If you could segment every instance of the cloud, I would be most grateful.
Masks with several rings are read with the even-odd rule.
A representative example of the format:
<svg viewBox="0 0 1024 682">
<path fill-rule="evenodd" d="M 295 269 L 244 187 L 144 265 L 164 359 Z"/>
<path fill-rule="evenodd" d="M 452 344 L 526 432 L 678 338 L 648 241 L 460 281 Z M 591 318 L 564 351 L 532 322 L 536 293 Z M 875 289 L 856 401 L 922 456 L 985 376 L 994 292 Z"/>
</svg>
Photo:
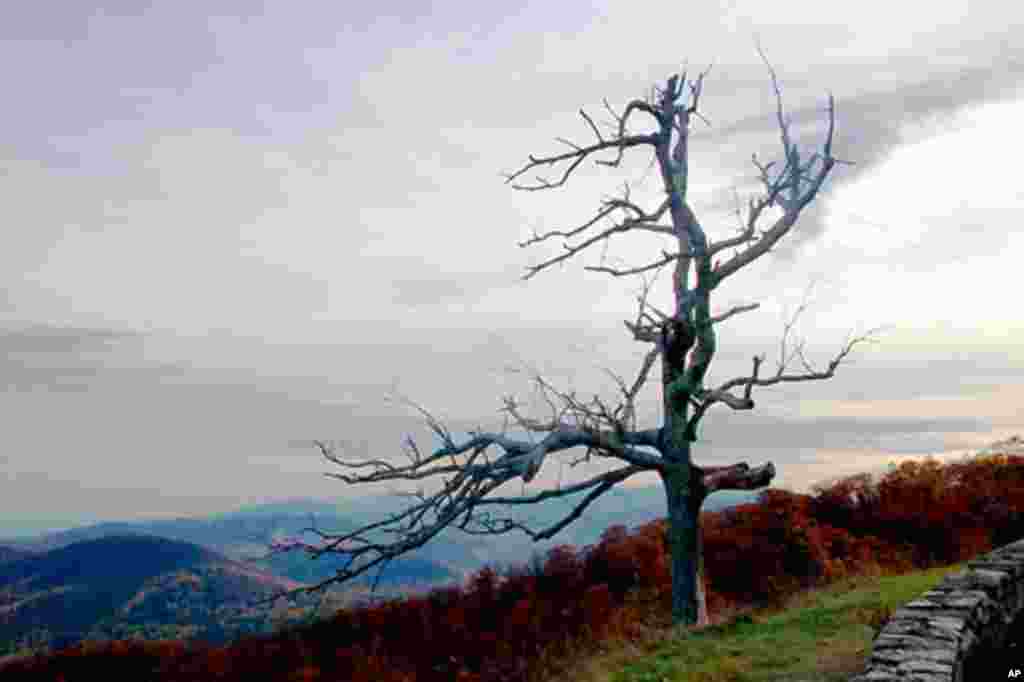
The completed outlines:
<svg viewBox="0 0 1024 682">
<path fill-rule="evenodd" d="M 109 329 L 89 329 L 70 327 L 57 327 L 42 325 L 31 325 L 24 328 L 16 328 L 0 329 L 0 345 L 3 354 L 9 357 L 10 354 L 67 353 L 104 349 L 123 340 L 133 339 L 139 336 L 138 332 Z"/>
<path fill-rule="evenodd" d="M 869 175 L 892 158 L 899 149 L 917 144 L 929 138 L 956 133 L 964 124 L 962 112 L 991 103 L 1011 101 L 1018 96 L 1024 79 L 1024 55 L 1017 49 L 994 59 L 993 64 L 953 69 L 897 86 L 853 94 L 836 93 L 836 131 L 832 154 L 855 165 L 838 165 L 831 174 L 821 199 L 804 211 L 791 239 L 775 252 L 784 259 L 791 260 L 804 244 L 818 239 L 827 229 L 829 201 L 841 188 Z M 756 170 L 752 164 L 738 165 L 739 160 L 749 161 L 750 154 L 756 154 L 762 162 L 783 158 L 774 103 L 763 113 L 695 134 L 695 146 L 705 146 L 729 153 L 719 154 L 719 172 L 733 175 L 736 188 L 756 191 Z M 821 149 L 826 130 L 825 96 L 823 92 L 814 105 L 793 109 L 785 106 L 793 140 L 803 151 L 803 157 Z M 733 208 L 732 188 L 718 188 L 708 208 L 722 212 Z M 785 73 L 780 73 L 784 104 L 787 100 Z M 827 78 L 823 76 L 820 88 L 830 88 Z M 736 153 L 741 147 L 746 150 L 746 157 Z"/>
<path fill-rule="evenodd" d="M 0 134 L 0 168 L 5 184 L 0 314 L 8 329 L 0 339 L 8 482 L 0 496 L 30 510 L 55 489 L 66 508 L 116 512 L 183 508 L 241 497 L 326 491 L 316 454 L 287 446 L 291 439 L 346 438 L 363 453 L 398 453 L 402 433 L 431 434 L 381 398 L 392 384 L 458 428 L 500 425 L 501 395 L 530 393 L 529 377 L 504 371 L 509 364 L 534 364 L 560 387 L 616 395 L 603 367 L 632 379 L 645 348 L 630 341 L 620 321 L 634 316 L 637 285 L 581 270 L 603 258 L 599 250 L 524 283 L 523 268 L 562 250 L 560 241 L 520 250 L 513 247 L 532 231 L 578 226 L 624 178 L 634 183 L 634 199 L 655 204 L 664 196 L 648 157 L 628 157 L 620 175 L 590 168 L 559 192 L 516 194 L 499 177 L 533 153 L 556 149 L 555 136 L 587 140 L 579 106 L 603 119 L 601 98 L 619 107 L 684 65 L 691 75 L 713 61 L 701 107 L 713 126 L 694 133 L 692 195 L 713 239 L 735 231 L 732 188 L 752 190 L 750 155 L 780 156 L 770 79 L 753 46 L 758 38 L 778 72 L 796 138 L 809 149 L 821 141 L 825 91 L 837 95 L 836 155 L 858 162 L 839 169 L 779 251 L 728 283 L 715 307 L 758 300 L 763 308 L 723 325 L 712 380 L 746 375 L 753 353 L 774 352 L 783 323 L 814 274 L 829 278 L 800 327 L 813 362 L 827 361 L 849 330 L 896 323 L 880 348 L 858 350 L 832 381 L 772 388 L 757 397 L 759 415 L 711 413 L 699 457 L 718 462 L 771 459 L 794 481 L 848 462 L 873 465 L 893 456 L 947 448 L 1018 426 L 1021 333 L 1005 278 L 1015 271 L 1021 196 L 1006 151 L 1020 119 L 1021 24 L 1004 3 L 948 2 L 927 11 L 870 0 L 840 7 L 802 1 L 772 6 L 741 0 L 692 6 L 651 2 L 433 6 L 388 1 L 296 13 L 288 3 L 221 3 L 215 16 L 186 3 L 130 8 L 118 2 L 55 11 L 56 3 L 22 3 L 0 24 L 0 72 L 9 88 L 8 124 Z M 646 263 L 663 239 L 613 241 L 607 262 Z M 643 416 L 653 423 L 660 407 L 656 381 L 642 397 Z M 669 300 L 662 280 L 654 300 Z"/>
<path fill-rule="evenodd" d="M 42 325 L 31 325 L 26 327 L 8 327 L 0 332 L 0 373 L 4 377 L 7 392 L 79 393 L 112 389 L 116 391 L 137 390 L 142 385 L 180 374 L 181 368 L 171 363 L 149 363 L 141 356 L 145 336 L 137 332 L 114 329 L 96 329 Z"/>
</svg>

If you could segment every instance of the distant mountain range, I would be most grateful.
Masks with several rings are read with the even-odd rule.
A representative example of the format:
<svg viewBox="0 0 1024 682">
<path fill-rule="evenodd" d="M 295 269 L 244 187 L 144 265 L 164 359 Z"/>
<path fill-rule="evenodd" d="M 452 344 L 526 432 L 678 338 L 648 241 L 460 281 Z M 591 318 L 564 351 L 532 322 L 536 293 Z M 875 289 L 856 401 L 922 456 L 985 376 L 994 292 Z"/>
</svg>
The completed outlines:
<svg viewBox="0 0 1024 682">
<path fill-rule="evenodd" d="M 135 636 L 150 638 L 198 637 L 212 641 L 223 641 L 245 633 L 269 631 L 272 618 L 272 605 L 255 605 L 259 600 L 299 586 L 295 583 L 231 560 L 200 546 L 157 537 L 138 535 L 113 535 L 25 556 L 0 564 L 0 654 L 44 646 L 61 647 L 86 638 L 124 638 Z"/>
<path fill-rule="evenodd" d="M 13 547 L 0 546 L 0 564 L 22 558 L 28 555 L 26 552 L 12 548 Z"/>
<path fill-rule="evenodd" d="M 260 599 L 334 576 L 342 561 L 332 554 L 313 560 L 300 551 L 266 556 L 270 541 L 282 535 L 295 535 L 312 525 L 324 531 L 347 532 L 402 510 L 405 501 L 390 495 L 339 502 L 306 499 L 269 502 L 206 517 L 147 521 L 106 522 L 33 537 L 0 541 L 0 656 L 47 646 L 61 647 L 85 638 L 200 638 L 217 642 L 246 633 L 267 631 L 273 625 L 305 619 L 321 601 L 328 609 L 356 601 L 376 575 L 366 575 L 332 595 L 301 595 L 277 606 L 276 617 L 270 605 L 253 606 Z M 534 552 L 544 552 L 557 544 L 594 545 L 609 526 L 620 524 L 630 528 L 663 516 L 665 505 L 662 489 L 654 487 L 611 490 L 555 539 L 535 544 L 524 535 L 470 536 L 448 529 L 422 548 L 393 562 L 381 577 L 379 596 L 386 597 L 459 581 L 488 563 L 498 568 L 526 562 Z M 538 529 L 553 524 L 566 515 L 581 498 L 566 497 L 518 510 L 515 517 Z M 756 500 L 758 493 L 726 491 L 710 497 L 703 508 L 712 511 Z"/>
<path fill-rule="evenodd" d="M 334 501 L 295 499 L 246 506 L 234 511 L 205 517 L 137 521 L 107 522 L 26 538 L 0 539 L 0 544 L 21 551 L 43 551 L 113 535 L 146 534 L 198 545 L 237 561 L 244 561 L 283 578 L 310 584 L 336 574 L 340 558 L 328 555 L 313 561 L 300 551 L 267 557 L 269 543 L 275 538 L 299 533 L 312 525 L 323 531 L 347 532 L 402 510 L 408 501 L 389 495 Z M 664 516 L 666 500 L 660 486 L 637 488 L 617 488 L 609 491 L 588 508 L 585 514 L 553 539 L 536 543 L 519 531 L 499 536 L 469 536 L 456 530 L 447 530 L 423 547 L 392 563 L 381 577 L 381 586 L 394 586 L 412 583 L 433 584 L 460 580 L 487 564 L 499 566 L 525 562 L 533 552 L 543 552 L 562 543 L 580 547 L 595 544 L 608 526 L 620 524 L 630 528 Z M 552 525 L 567 514 L 581 498 L 580 494 L 508 510 L 512 516 L 538 529 Z M 719 491 L 706 500 L 703 510 L 712 511 L 754 501 L 759 493 L 744 491 Z"/>
</svg>

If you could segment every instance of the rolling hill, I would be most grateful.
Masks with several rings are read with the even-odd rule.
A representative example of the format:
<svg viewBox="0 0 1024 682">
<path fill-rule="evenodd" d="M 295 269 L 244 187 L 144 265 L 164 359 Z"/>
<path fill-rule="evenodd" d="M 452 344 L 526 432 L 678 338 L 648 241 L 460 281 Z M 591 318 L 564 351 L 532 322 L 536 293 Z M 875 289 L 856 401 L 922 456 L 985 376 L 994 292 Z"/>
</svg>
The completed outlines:
<svg viewBox="0 0 1024 682">
<path fill-rule="evenodd" d="M 344 532 L 381 519 L 403 508 L 404 501 L 388 495 L 334 501 L 297 499 L 250 505 L 234 511 L 205 517 L 129 522 L 104 522 L 27 539 L 17 538 L 5 542 L 20 550 L 42 551 L 114 535 L 142 533 L 199 545 L 238 561 L 244 561 L 283 578 L 304 582 L 317 582 L 334 574 L 339 565 L 338 556 L 325 556 L 313 561 L 299 551 L 267 557 L 267 547 L 274 537 L 296 534 L 313 523 L 323 531 Z M 648 487 L 612 489 L 589 507 L 583 516 L 552 539 L 537 543 L 520 533 L 492 536 L 470 536 L 451 529 L 442 533 L 425 546 L 392 563 L 382 576 L 380 586 L 391 589 L 412 583 L 421 585 L 438 584 L 462 579 L 487 564 L 500 566 L 524 561 L 535 552 L 543 553 L 561 543 L 580 547 L 595 544 L 608 526 L 620 524 L 630 528 L 664 516 L 665 500 L 661 486 Z M 538 528 L 549 526 L 565 516 L 581 498 L 578 494 L 511 511 L 516 518 Z M 744 491 L 720 491 L 705 500 L 704 511 L 714 511 L 756 500 L 757 493 Z"/>
<path fill-rule="evenodd" d="M 61 647 L 85 639 L 125 638 L 136 635 L 147 637 L 196 637 L 216 642 L 249 632 L 269 631 L 272 618 L 270 605 L 254 606 L 258 600 L 299 585 L 226 558 L 200 546 L 152 536 L 138 535 L 114 535 L 94 540 L 88 540 L 0 564 L 0 653 L 43 647 Z"/>
<path fill-rule="evenodd" d="M 225 514 L 204 518 L 188 518 L 133 522 L 107 522 L 61 531 L 30 539 L 20 538 L 9 540 L 12 552 L 33 553 L 56 550 L 74 544 L 116 536 L 140 534 L 159 537 L 200 546 L 239 562 L 243 562 L 285 579 L 301 582 L 317 582 L 335 573 L 340 564 L 338 556 L 326 556 L 314 561 L 299 552 L 268 556 L 268 546 L 276 536 L 296 534 L 311 524 L 311 513 L 315 518 L 316 526 L 321 529 L 342 532 L 356 527 L 353 523 L 337 515 L 324 515 L 322 503 L 309 503 L 310 512 L 304 512 L 307 505 L 294 503 L 285 505 L 274 503 L 245 512 Z M 474 564 L 475 560 L 472 553 L 450 547 L 440 553 L 445 557 L 442 562 L 421 556 L 395 561 L 380 585 L 393 587 L 398 584 L 445 581 L 462 575 L 461 566 Z"/>
</svg>

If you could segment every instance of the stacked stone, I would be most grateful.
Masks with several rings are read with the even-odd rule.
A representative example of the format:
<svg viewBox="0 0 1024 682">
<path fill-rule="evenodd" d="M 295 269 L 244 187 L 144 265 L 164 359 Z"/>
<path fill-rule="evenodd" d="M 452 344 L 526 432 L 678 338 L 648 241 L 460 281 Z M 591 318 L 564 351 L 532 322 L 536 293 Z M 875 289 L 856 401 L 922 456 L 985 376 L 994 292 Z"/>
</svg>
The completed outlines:
<svg viewBox="0 0 1024 682">
<path fill-rule="evenodd" d="M 964 678 L 964 664 L 970 655 L 988 655 L 999 650 L 1007 641 L 1011 625 L 1024 612 L 1024 539 L 1005 546 L 969 562 L 967 570 L 947 576 L 939 585 L 894 612 L 875 639 L 871 655 L 863 672 L 849 682 L 973 682 Z"/>
</svg>

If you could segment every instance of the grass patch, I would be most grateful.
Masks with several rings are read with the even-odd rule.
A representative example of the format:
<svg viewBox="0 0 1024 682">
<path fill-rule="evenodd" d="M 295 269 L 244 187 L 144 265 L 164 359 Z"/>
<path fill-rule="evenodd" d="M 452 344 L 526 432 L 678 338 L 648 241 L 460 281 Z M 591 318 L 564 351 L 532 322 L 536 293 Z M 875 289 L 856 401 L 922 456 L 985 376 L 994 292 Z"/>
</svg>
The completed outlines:
<svg viewBox="0 0 1024 682">
<path fill-rule="evenodd" d="M 584 662 L 571 678 L 583 682 L 765 682 L 783 680 L 790 682 L 843 682 L 863 670 L 876 630 L 887 615 L 939 583 L 946 574 L 963 569 L 967 564 L 960 564 L 897 575 L 851 577 L 829 586 L 795 594 L 780 607 L 750 611 L 727 622 L 698 630 L 666 629 L 645 643 L 614 645 Z"/>
</svg>

